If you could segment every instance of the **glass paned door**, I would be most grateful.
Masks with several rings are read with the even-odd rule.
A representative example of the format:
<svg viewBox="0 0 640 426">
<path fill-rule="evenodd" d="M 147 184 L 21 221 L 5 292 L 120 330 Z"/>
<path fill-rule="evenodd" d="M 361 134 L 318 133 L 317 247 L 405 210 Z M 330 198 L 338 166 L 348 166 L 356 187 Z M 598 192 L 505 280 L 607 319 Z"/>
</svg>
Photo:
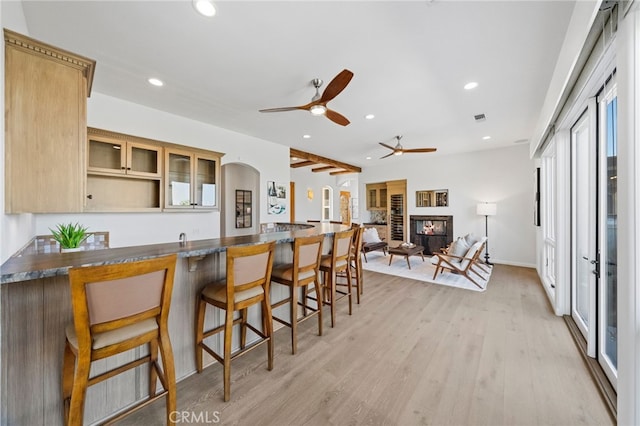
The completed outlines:
<svg viewBox="0 0 640 426">
<path fill-rule="evenodd" d="M 590 104 L 588 109 L 574 125 L 571 130 L 572 168 L 572 250 L 573 254 L 572 265 L 571 308 L 572 317 L 587 341 L 587 354 L 594 358 L 596 353 L 595 338 L 595 300 L 596 277 L 594 271 L 597 259 L 596 244 L 596 208 L 597 204 L 596 187 L 596 146 L 595 99 Z"/>
<path fill-rule="evenodd" d="M 174 207 L 187 207 L 192 208 L 191 193 L 191 167 L 192 156 L 178 153 L 168 153 L 167 179 L 169 184 L 167 193 L 165 196 L 167 200 L 167 206 Z"/>
<path fill-rule="evenodd" d="M 217 205 L 216 184 L 216 160 L 207 158 L 198 157 L 196 161 L 196 184 L 195 205 L 203 207 L 214 207 Z"/>
<path fill-rule="evenodd" d="M 613 82 L 605 92 L 600 102 L 600 124 L 601 134 L 599 186 L 600 191 L 603 195 L 600 202 L 600 235 L 602 259 L 601 270 L 601 280 L 599 288 L 598 301 L 599 328 L 598 339 L 598 360 L 613 386 L 617 386 L 617 103 L 616 86 Z"/>
</svg>

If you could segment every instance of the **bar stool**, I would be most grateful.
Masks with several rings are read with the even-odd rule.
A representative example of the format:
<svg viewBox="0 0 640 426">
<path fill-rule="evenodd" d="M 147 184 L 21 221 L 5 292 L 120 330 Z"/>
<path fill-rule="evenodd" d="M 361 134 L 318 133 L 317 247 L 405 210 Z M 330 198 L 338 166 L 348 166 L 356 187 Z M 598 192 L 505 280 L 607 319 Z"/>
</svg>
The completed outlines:
<svg viewBox="0 0 640 426">
<path fill-rule="evenodd" d="M 362 236 L 365 228 L 355 223 L 350 226 L 354 231 L 349 257 L 350 269 L 352 282 L 352 286 L 356 289 L 356 300 L 357 304 L 360 304 L 360 296 L 363 292 L 363 287 L 364 279 L 362 269 L 362 260 L 361 256 L 362 246 Z M 336 275 L 340 278 L 346 278 L 346 271 L 342 271 Z M 347 284 L 345 283 L 337 283 L 337 285 L 344 286 Z"/>
<path fill-rule="evenodd" d="M 271 281 L 289 287 L 289 297 L 282 300 L 272 305 L 272 313 L 277 308 L 285 304 L 290 304 L 290 322 L 277 317 L 274 312 L 273 319 L 291 328 L 292 355 L 296 353 L 297 345 L 297 325 L 316 314 L 318 318 L 318 335 L 322 336 L 322 314 L 321 291 L 319 279 L 319 269 L 324 235 L 295 238 L 294 243 L 293 263 L 278 265 L 273 268 Z M 310 284 L 314 285 L 315 298 L 311 298 L 307 289 Z M 298 319 L 297 305 L 303 306 L 303 316 Z M 309 300 L 316 300 L 316 306 L 309 306 Z M 299 302 L 297 293 L 300 288 L 302 292 L 302 296 Z M 312 312 L 307 314 L 307 309 Z"/>
<path fill-rule="evenodd" d="M 226 251 L 226 270 L 227 275 L 225 280 L 207 285 L 200 293 L 196 318 L 196 340 L 195 347 L 197 373 L 203 371 L 203 349 L 223 365 L 224 387 L 224 401 L 230 401 L 230 364 L 232 360 L 263 343 L 267 342 L 268 370 L 273 369 L 273 325 L 269 294 L 270 280 L 272 271 L 275 242 L 262 244 L 236 247 L 229 247 Z M 207 331 L 203 330 L 207 303 L 225 311 L 225 321 L 223 325 Z M 261 303 L 262 331 L 260 331 L 247 322 L 248 307 Z M 223 356 L 218 355 L 203 339 L 224 331 Z M 231 355 L 233 326 L 238 324 L 241 328 L 240 341 L 240 349 Z M 263 339 L 246 347 L 246 331 L 247 327 Z M 240 317 L 233 320 L 234 311 L 240 311 Z"/>
<path fill-rule="evenodd" d="M 323 297 L 324 303 L 330 305 L 331 309 L 331 326 L 335 327 L 336 302 L 344 297 L 348 297 L 349 305 L 349 315 L 352 315 L 352 305 L 351 276 L 349 259 L 351 242 L 354 232 L 353 228 L 345 231 L 337 232 L 334 234 L 331 254 L 321 256 L 320 271 L 323 271 Z M 347 287 L 345 292 L 336 290 L 337 273 L 346 271 Z M 340 299 L 337 298 L 337 294 L 340 294 Z"/>
<path fill-rule="evenodd" d="M 169 256 L 140 261 L 117 264 L 73 268 L 69 269 L 74 324 L 67 325 L 62 377 L 62 388 L 64 411 L 64 421 L 66 425 L 83 425 L 85 395 L 88 387 L 145 363 L 149 363 L 149 397 L 108 421 L 114 421 L 151 402 L 166 395 L 166 424 L 174 424 L 170 414 L 176 411 L 176 386 L 173 354 L 168 332 L 168 317 L 175 271 L 176 254 Z M 149 354 L 93 377 L 89 377 L 92 362 L 124 352 L 145 344 L 149 344 Z M 161 393 L 156 393 L 156 386 L 158 377 L 164 389 Z M 162 370 L 158 363 L 158 348 L 162 358 Z"/>
</svg>

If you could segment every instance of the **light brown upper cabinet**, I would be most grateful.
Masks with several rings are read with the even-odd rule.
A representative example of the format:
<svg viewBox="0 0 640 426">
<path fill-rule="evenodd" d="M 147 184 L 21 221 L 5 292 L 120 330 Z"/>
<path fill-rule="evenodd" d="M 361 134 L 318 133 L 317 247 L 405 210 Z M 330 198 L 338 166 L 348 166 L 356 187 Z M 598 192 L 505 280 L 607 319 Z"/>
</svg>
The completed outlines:
<svg viewBox="0 0 640 426">
<path fill-rule="evenodd" d="M 220 197 L 220 162 L 221 154 L 205 151 L 165 148 L 165 209 L 218 209 Z"/>
<path fill-rule="evenodd" d="M 90 94 L 95 61 L 60 49 L 5 29 L 4 33 L 5 47 L 5 213 L 58 213 L 83 211 L 85 196 L 86 99 Z"/>
<path fill-rule="evenodd" d="M 88 128 L 86 203 L 84 211 L 103 212 L 122 212 L 161 211 L 163 191 L 162 180 L 162 167 L 163 143 L 159 141 L 128 135 L 100 129 Z"/>
<path fill-rule="evenodd" d="M 387 207 L 387 188 L 386 183 L 376 183 L 372 184 L 366 184 L 367 204 L 367 210 L 381 210 L 386 211 Z"/>
<path fill-rule="evenodd" d="M 154 144 L 120 139 L 115 133 L 111 135 L 107 132 L 89 128 L 88 133 L 88 158 L 87 171 L 91 172 L 150 177 L 161 177 L 162 155 L 162 147 Z"/>
</svg>

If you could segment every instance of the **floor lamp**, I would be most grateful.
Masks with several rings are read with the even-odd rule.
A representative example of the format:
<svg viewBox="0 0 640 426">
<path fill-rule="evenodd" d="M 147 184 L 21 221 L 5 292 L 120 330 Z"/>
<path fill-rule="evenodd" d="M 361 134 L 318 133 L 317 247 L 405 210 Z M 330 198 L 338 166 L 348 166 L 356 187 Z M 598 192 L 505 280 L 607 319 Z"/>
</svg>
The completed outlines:
<svg viewBox="0 0 640 426">
<path fill-rule="evenodd" d="M 488 244 L 488 216 L 496 215 L 497 209 L 497 205 L 494 203 L 478 203 L 477 206 L 477 214 L 485 216 L 485 236 L 487 237 L 487 241 L 485 247 L 485 263 L 489 265 L 493 265 L 489 261 Z"/>
</svg>

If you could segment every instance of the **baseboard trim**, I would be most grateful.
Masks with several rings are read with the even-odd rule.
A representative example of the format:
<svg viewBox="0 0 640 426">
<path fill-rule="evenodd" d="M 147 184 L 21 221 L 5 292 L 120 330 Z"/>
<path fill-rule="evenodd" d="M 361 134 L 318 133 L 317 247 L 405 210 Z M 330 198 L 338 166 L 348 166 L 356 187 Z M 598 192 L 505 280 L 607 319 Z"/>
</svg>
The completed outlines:
<svg viewBox="0 0 640 426">
<path fill-rule="evenodd" d="M 587 346 L 586 341 L 571 316 L 567 315 L 562 315 L 584 361 L 599 391 L 601 396 L 609 409 L 609 412 L 615 424 L 617 418 L 617 395 L 597 360 L 587 356 Z"/>
<path fill-rule="evenodd" d="M 496 264 L 500 264 L 512 266 L 523 267 L 536 269 L 536 265 L 534 264 L 520 262 L 516 262 L 503 260 L 496 260 L 490 259 L 491 262 Z"/>
</svg>

